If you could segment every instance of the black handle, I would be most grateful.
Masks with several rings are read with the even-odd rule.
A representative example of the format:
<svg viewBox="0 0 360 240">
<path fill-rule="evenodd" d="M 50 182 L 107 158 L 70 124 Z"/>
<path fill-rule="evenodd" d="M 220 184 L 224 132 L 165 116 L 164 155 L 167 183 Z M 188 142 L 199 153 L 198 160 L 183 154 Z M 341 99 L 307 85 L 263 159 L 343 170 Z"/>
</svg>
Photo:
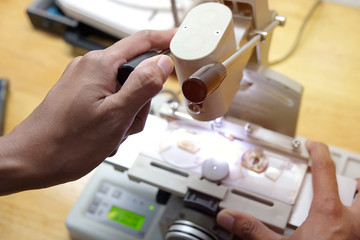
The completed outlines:
<svg viewBox="0 0 360 240">
<path fill-rule="evenodd" d="M 118 72 L 117 79 L 121 85 L 123 85 L 133 70 L 144 60 L 148 58 L 150 58 L 157 55 L 164 54 L 169 56 L 170 54 L 170 50 L 168 49 L 166 49 L 159 52 L 155 51 L 150 51 L 143 54 L 141 54 L 132 59 L 131 60 L 120 67 L 119 66 Z"/>
<path fill-rule="evenodd" d="M 139 55 L 131 60 L 120 67 L 119 66 L 118 72 L 117 79 L 121 85 L 123 85 L 133 70 L 144 60 L 151 57 L 158 55 L 159 53 L 155 51 L 152 51 Z"/>
</svg>

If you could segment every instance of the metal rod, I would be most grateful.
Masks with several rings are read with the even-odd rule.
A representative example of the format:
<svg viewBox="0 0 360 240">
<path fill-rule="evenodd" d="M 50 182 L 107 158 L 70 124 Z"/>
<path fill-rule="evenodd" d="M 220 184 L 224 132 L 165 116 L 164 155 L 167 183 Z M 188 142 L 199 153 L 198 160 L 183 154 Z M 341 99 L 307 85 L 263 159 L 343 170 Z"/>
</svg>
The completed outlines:
<svg viewBox="0 0 360 240">
<path fill-rule="evenodd" d="M 222 63 L 225 67 L 227 69 L 234 63 L 238 60 L 240 55 L 253 48 L 260 42 L 261 37 L 260 35 L 256 35 L 253 37 L 245 44 L 231 56 L 228 58 L 223 62 Z"/>
<path fill-rule="evenodd" d="M 178 10 L 177 12 L 176 0 L 170 0 L 171 2 L 171 8 L 174 20 L 174 23 L 175 27 L 178 27 L 179 25 Z"/>
</svg>

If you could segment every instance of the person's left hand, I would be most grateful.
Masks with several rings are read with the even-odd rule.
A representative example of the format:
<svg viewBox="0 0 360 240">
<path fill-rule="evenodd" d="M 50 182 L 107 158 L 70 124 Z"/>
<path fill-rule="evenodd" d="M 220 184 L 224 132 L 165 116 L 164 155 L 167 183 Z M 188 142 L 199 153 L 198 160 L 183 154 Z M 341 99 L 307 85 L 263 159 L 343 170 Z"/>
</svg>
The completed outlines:
<svg viewBox="0 0 360 240">
<path fill-rule="evenodd" d="M 93 169 L 112 153 L 127 136 L 142 130 L 149 110 L 150 100 L 161 90 L 164 83 L 173 69 L 173 62 L 168 56 L 162 55 L 145 60 L 134 70 L 121 88 L 117 82 L 117 71 L 120 66 L 136 56 L 153 49 L 159 50 L 169 48 L 169 44 L 176 30 L 166 31 L 142 31 L 120 41 L 105 50 L 93 51 L 81 57 L 75 58 L 68 66 L 59 80 L 50 91 L 44 100 L 31 115 L 0 141 L 7 144 L 6 151 L 2 155 L 9 156 L 13 153 L 11 164 L 17 165 L 18 171 L 13 171 L 13 175 L 18 174 L 24 183 L 19 183 L 18 190 L 47 186 L 79 178 Z M 12 183 L 16 185 L 16 180 Z"/>
</svg>

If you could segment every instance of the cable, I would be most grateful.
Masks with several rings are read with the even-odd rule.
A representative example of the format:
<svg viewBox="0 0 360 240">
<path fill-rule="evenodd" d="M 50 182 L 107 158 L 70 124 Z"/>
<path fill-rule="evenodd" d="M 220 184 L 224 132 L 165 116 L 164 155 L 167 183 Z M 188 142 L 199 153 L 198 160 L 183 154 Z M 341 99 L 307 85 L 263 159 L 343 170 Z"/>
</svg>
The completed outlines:
<svg viewBox="0 0 360 240">
<path fill-rule="evenodd" d="M 309 21 L 320 4 L 321 4 L 322 0 L 317 0 L 313 5 L 309 12 L 305 18 L 301 26 L 293 44 L 291 48 L 288 53 L 284 56 L 280 58 L 269 63 L 269 65 L 274 65 L 282 62 L 288 59 L 296 50 L 298 46 L 304 31 Z"/>
</svg>

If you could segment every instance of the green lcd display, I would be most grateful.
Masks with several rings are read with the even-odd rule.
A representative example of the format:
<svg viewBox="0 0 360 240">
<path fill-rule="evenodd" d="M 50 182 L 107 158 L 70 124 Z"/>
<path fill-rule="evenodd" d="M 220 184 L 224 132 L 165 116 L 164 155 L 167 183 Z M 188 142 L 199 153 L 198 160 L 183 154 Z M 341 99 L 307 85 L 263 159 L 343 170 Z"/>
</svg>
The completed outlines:
<svg viewBox="0 0 360 240">
<path fill-rule="evenodd" d="M 114 206 L 113 205 L 107 216 L 108 218 L 109 219 L 134 229 L 136 230 L 140 230 L 145 220 L 145 217 L 143 216 L 127 210 Z"/>
</svg>

